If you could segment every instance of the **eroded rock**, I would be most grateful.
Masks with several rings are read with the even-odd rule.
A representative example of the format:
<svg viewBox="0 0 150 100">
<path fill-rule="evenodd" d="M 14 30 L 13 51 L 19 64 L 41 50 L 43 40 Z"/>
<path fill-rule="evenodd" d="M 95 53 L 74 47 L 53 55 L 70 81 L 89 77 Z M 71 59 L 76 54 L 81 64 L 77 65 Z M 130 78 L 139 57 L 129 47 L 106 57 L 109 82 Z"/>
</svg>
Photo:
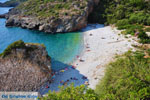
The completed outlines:
<svg viewBox="0 0 150 100">
<path fill-rule="evenodd" d="M 41 4 L 39 7 L 39 10 L 30 14 L 28 13 L 32 11 L 32 7 L 28 12 L 28 9 L 25 7 L 22 9 L 18 8 L 21 6 L 29 6 L 30 2 L 33 3 L 34 1 L 29 0 L 29 1 L 24 3 L 18 7 L 13 9 L 8 13 L 8 19 L 6 22 L 6 26 L 16 26 L 24 28 L 33 29 L 49 33 L 58 33 L 71 32 L 79 30 L 87 26 L 87 21 L 88 15 L 92 12 L 93 8 L 93 6 L 99 2 L 99 0 L 82 0 L 72 1 L 72 3 L 70 0 L 62 1 L 63 2 L 57 1 L 57 0 L 49 3 L 49 2 L 45 5 Z M 67 2 L 69 5 L 69 2 L 71 2 L 70 4 L 69 7 L 71 8 L 65 8 Z M 47 8 L 55 8 L 53 12 L 49 9 Z M 55 7 L 55 6 L 58 6 L 57 11 Z M 46 14 L 49 14 L 50 15 L 45 17 Z M 45 14 L 45 15 L 41 15 L 41 13 Z M 64 7 L 60 6 L 63 5 L 64 5 Z M 41 10 L 46 9 L 43 11 Z M 48 13 L 53 13 L 51 14 Z M 43 7 L 44 5 L 44 9 Z M 53 14 L 54 13 L 54 16 Z"/>
<path fill-rule="evenodd" d="M 43 84 L 51 79 L 51 61 L 44 46 L 43 45 L 35 44 L 23 44 L 25 43 L 21 41 L 17 41 L 7 48 L 0 57 L 0 91 L 37 91 Z"/>
</svg>

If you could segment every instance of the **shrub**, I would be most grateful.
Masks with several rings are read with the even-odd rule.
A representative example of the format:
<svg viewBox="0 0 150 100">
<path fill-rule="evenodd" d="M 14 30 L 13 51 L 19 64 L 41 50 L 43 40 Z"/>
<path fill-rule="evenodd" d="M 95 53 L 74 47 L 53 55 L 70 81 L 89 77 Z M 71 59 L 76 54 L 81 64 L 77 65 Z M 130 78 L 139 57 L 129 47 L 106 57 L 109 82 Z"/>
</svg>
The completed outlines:
<svg viewBox="0 0 150 100">
<path fill-rule="evenodd" d="M 21 48 L 25 48 L 25 44 L 22 40 L 18 40 L 20 41 L 17 41 L 11 44 L 5 49 L 3 53 L 0 54 L 0 56 L 3 56 L 4 57 L 10 53 L 12 49 Z"/>
<path fill-rule="evenodd" d="M 149 97 L 150 99 L 150 70 L 149 72 L 150 68 L 149 62 L 150 64 L 150 58 L 144 58 L 144 52 L 139 51 L 135 52 L 130 52 L 126 53 L 123 57 L 118 57 L 118 59 L 116 61 L 109 64 L 106 70 L 105 76 L 102 80 L 97 86 L 96 89 L 96 93 L 98 93 L 100 97 L 100 100 L 148 100 Z"/>
<path fill-rule="evenodd" d="M 83 85 L 75 87 L 74 86 L 72 83 L 70 86 L 65 88 L 63 87 L 61 87 L 59 92 L 58 93 L 54 92 L 51 92 L 51 90 L 48 94 L 48 96 L 40 98 L 40 100 L 98 100 L 98 96 L 94 91 L 94 90 L 88 88 Z"/>
<path fill-rule="evenodd" d="M 150 37 L 142 30 L 140 30 L 140 35 L 139 33 L 138 38 L 140 38 L 140 42 L 143 43 L 150 43 Z"/>
<path fill-rule="evenodd" d="M 147 24 L 146 20 L 147 22 L 147 18 L 144 13 L 134 13 L 132 14 L 131 15 L 129 19 L 130 23 L 134 23 L 133 24 L 135 23 L 142 24 Z"/>
<path fill-rule="evenodd" d="M 147 25 L 150 25 L 150 16 L 148 17 L 146 23 L 147 21 Z"/>
<path fill-rule="evenodd" d="M 119 29 L 125 29 L 129 27 L 130 27 L 128 19 L 121 19 L 123 20 L 118 20 L 116 24 L 116 25 L 118 28 Z"/>
<path fill-rule="evenodd" d="M 148 27 L 146 28 L 145 29 L 146 32 L 150 32 L 150 27 Z"/>
</svg>

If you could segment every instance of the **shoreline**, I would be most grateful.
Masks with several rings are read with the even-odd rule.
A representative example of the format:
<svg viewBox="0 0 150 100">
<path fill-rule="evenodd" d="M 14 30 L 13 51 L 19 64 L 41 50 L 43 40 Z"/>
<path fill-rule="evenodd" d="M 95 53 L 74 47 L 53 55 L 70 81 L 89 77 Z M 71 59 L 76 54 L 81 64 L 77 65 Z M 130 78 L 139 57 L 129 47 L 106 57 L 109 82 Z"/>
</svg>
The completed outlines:
<svg viewBox="0 0 150 100">
<path fill-rule="evenodd" d="M 126 52 L 131 49 L 133 49 L 135 48 L 131 46 L 134 44 L 138 44 L 139 43 L 131 39 L 134 39 L 132 38 L 125 38 L 125 36 L 121 34 L 121 31 L 114 28 L 110 26 L 104 26 L 100 24 L 90 24 L 84 29 L 83 30 L 83 35 L 84 40 L 83 49 L 79 56 L 72 64 L 72 65 L 77 67 L 75 68 L 80 71 L 79 72 L 88 78 L 89 82 L 89 87 L 93 89 L 95 89 L 95 88 L 99 81 L 100 80 L 102 79 L 105 73 L 105 69 L 107 64 L 109 64 L 112 60 L 113 62 L 116 55 L 120 55 Z M 119 33 L 120 35 L 118 35 Z M 80 61 L 81 60 L 83 61 Z"/>
<path fill-rule="evenodd" d="M 41 95 L 47 94 L 49 90 L 54 91 L 59 91 L 58 85 L 59 86 L 67 86 L 71 84 L 72 83 L 74 83 L 74 86 L 78 86 L 84 84 L 89 84 L 88 87 L 94 89 L 98 83 L 103 77 L 105 73 L 105 71 L 106 65 L 115 60 L 116 59 L 114 59 L 116 55 L 120 55 L 126 52 L 131 49 L 135 50 L 134 49 L 133 44 L 137 44 L 139 43 L 135 41 L 136 39 L 136 37 L 128 36 L 131 38 L 125 38 L 125 36 L 119 33 L 121 32 L 121 31 L 111 27 L 112 26 L 106 26 L 99 24 L 91 24 L 82 30 L 83 36 L 83 48 L 81 51 L 76 57 L 73 62 L 68 65 L 67 64 L 63 66 L 67 66 L 65 68 L 56 72 L 53 78 L 53 82 L 51 83 L 47 83 L 43 86 L 41 88 L 39 91 Z"/>
</svg>

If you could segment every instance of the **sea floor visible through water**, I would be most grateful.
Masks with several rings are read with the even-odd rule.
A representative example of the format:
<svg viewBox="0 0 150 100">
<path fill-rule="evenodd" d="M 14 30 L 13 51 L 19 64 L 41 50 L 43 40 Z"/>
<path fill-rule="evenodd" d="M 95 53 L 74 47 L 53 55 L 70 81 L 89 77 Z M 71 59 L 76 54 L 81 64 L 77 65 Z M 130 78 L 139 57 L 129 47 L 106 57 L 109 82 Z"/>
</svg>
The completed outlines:
<svg viewBox="0 0 150 100">
<path fill-rule="evenodd" d="M 52 78 L 54 79 L 52 83 L 45 83 L 45 85 L 41 87 L 40 91 L 39 91 L 42 95 L 46 93 L 48 93 L 49 90 L 53 91 L 57 91 L 59 90 L 58 86 L 67 86 L 71 83 L 73 82 L 76 86 L 83 84 L 88 81 L 90 88 L 94 89 L 97 83 L 101 80 L 104 75 L 105 66 L 111 61 L 112 61 L 117 53 L 119 55 L 124 53 L 130 49 L 133 49 L 132 44 L 136 44 L 135 40 L 125 38 L 123 35 L 118 35 L 119 32 L 115 29 L 111 29 L 113 28 L 109 26 L 104 27 L 104 25 L 97 24 L 93 25 L 89 25 L 84 29 L 80 32 L 71 33 L 63 34 L 56 34 L 54 35 L 41 32 L 24 29 L 16 27 L 9 28 L 5 27 L 5 19 L 0 19 L 0 52 L 2 52 L 7 46 L 13 42 L 18 40 L 22 40 L 26 42 L 37 43 L 41 43 L 45 45 L 47 49 L 48 53 L 52 58 L 52 69 L 55 73 Z M 7 12 L 10 8 L 0 8 L 0 14 Z"/>
<path fill-rule="evenodd" d="M 58 85 L 59 86 L 67 86 L 71 84 L 72 83 L 74 83 L 75 86 L 77 86 L 88 83 L 88 87 L 94 89 L 98 83 L 103 77 L 105 73 L 105 69 L 107 64 L 114 60 L 116 55 L 120 55 L 126 52 L 131 49 L 134 50 L 133 44 L 139 44 L 132 38 L 125 38 L 125 36 L 120 34 L 121 31 L 120 31 L 115 28 L 110 27 L 112 26 L 106 26 L 99 24 L 89 24 L 87 27 L 82 30 L 84 37 L 83 35 L 84 44 L 83 49 L 80 55 L 77 56 L 73 63 L 69 65 L 65 65 L 65 66 L 69 66 L 62 70 L 55 72 L 55 75 L 53 75 L 53 79 L 54 79 L 52 83 L 47 83 L 41 88 L 39 92 L 43 95 L 43 94 L 48 93 L 49 90 L 54 91 L 59 91 Z"/>
<path fill-rule="evenodd" d="M 44 44 L 46 47 L 47 51 L 49 55 L 52 59 L 52 70 L 56 71 L 61 69 L 65 67 L 64 65 L 67 64 L 72 63 L 72 62 L 76 56 L 77 55 L 82 51 L 83 40 L 83 36 L 81 32 L 77 32 L 58 34 L 50 34 L 37 31 L 30 30 L 26 29 L 24 29 L 17 27 L 6 27 L 5 24 L 6 19 L 0 19 L 0 53 L 2 53 L 7 46 L 12 43 L 18 40 L 23 40 L 24 42 L 31 43 L 37 43 Z M 0 7 L 0 14 L 7 13 L 10 8 L 2 7 Z"/>
</svg>

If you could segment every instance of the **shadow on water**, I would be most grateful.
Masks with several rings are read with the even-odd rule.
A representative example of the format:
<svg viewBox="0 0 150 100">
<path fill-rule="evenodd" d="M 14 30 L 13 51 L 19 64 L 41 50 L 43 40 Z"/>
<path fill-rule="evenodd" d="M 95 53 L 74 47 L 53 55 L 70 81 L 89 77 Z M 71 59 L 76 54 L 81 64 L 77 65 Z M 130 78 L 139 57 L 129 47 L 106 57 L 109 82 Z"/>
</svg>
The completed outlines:
<svg viewBox="0 0 150 100">
<path fill-rule="evenodd" d="M 57 72 L 58 71 L 66 68 L 67 67 L 71 67 L 71 65 L 68 65 L 56 60 L 53 58 L 51 58 L 51 64 L 52 70 L 53 72 Z"/>
<path fill-rule="evenodd" d="M 64 85 L 68 86 L 72 83 L 74 83 L 75 86 L 79 86 L 83 84 L 87 81 L 90 81 L 85 77 L 87 76 L 82 75 L 78 70 L 72 67 L 72 65 L 65 64 L 59 61 L 52 59 L 52 70 L 56 73 L 54 79 L 54 81 L 53 82 L 49 84 L 50 83 L 46 83 L 43 87 L 42 86 L 39 92 L 42 95 L 48 93 L 48 91 L 59 91 L 59 88 L 57 87 Z M 85 28 L 80 31 L 83 32 L 84 32 L 97 29 L 102 28 L 105 26 L 102 24 L 87 24 L 89 25 Z M 65 83 L 67 84 L 64 84 Z M 49 88 L 46 88 L 47 87 Z"/>
<path fill-rule="evenodd" d="M 51 90 L 52 91 L 59 91 L 59 86 L 68 86 L 72 83 L 74 83 L 74 86 L 79 86 L 83 84 L 87 81 L 89 80 L 84 75 L 80 74 L 80 72 L 72 66 L 70 65 L 65 64 L 61 62 L 53 60 L 52 63 L 52 69 L 54 69 L 55 73 L 54 77 L 51 78 L 55 80 L 52 81 L 52 83 L 47 83 L 43 85 L 39 91 L 40 94 L 42 95 L 47 93 Z"/>
</svg>

